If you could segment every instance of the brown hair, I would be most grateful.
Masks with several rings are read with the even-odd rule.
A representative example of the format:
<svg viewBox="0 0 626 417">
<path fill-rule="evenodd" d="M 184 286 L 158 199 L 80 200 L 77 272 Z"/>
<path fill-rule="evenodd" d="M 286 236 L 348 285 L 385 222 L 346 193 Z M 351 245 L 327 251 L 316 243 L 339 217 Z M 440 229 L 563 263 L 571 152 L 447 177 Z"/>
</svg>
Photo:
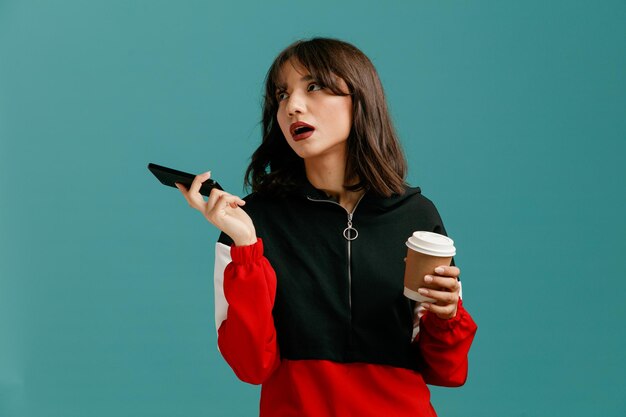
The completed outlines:
<svg viewBox="0 0 626 417">
<path fill-rule="evenodd" d="M 394 193 L 403 194 L 405 185 L 406 161 L 389 114 L 381 82 L 371 61 L 356 47 L 340 40 L 325 38 L 315 38 L 295 42 L 280 53 L 274 61 L 266 77 L 262 119 L 263 138 L 261 144 L 254 153 L 246 172 L 245 184 L 257 192 L 279 193 L 293 188 L 306 179 L 303 160 L 291 149 L 281 131 L 276 118 L 279 104 L 275 94 L 282 66 L 290 60 L 294 60 L 308 70 L 313 78 L 323 86 L 338 95 L 346 95 L 338 82 L 337 77 L 344 80 L 352 97 L 353 123 L 347 142 L 346 189 L 354 191 L 366 189 L 382 196 L 389 196 Z"/>
</svg>

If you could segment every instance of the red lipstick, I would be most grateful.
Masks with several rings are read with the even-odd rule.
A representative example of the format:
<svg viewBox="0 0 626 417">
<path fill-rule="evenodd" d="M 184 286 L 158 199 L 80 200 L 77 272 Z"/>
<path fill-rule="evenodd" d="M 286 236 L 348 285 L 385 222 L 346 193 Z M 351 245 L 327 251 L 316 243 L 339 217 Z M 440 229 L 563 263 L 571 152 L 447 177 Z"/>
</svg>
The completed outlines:
<svg viewBox="0 0 626 417">
<path fill-rule="evenodd" d="M 312 135 L 315 129 L 314 127 L 304 122 L 299 121 L 290 125 L 290 132 L 292 137 L 294 141 L 298 141 L 306 139 Z"/>
</svg>

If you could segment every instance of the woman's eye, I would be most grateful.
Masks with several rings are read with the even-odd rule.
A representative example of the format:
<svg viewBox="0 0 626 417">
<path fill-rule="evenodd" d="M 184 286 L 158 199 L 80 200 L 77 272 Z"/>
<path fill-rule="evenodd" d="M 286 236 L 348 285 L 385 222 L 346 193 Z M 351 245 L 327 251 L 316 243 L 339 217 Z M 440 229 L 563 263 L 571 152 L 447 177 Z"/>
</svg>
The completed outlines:
<svg viewBox="0 0 626 417">
<path fill-rule="evenodd" d="M 282 101 L 286 99 L 288 96 L 288 94 L 287 93 L 283 91 L 284 92 L 278 92 L 276 96 L 278 101 Z"/>
<path fill-rule="evenodd" d="M 316 83 L 312 83 L 308 85 L 307 90 L 307 91 L 311 92 L 312 91 L 317 91 L 322 89 L 323 88 L 320 84 Z"/>
</svg>

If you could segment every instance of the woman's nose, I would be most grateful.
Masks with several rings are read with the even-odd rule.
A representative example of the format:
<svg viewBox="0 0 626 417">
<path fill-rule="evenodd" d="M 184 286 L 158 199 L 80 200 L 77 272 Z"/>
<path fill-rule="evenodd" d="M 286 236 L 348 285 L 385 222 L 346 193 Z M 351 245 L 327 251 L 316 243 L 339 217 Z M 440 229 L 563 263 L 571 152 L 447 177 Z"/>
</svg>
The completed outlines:
<svg viewBox="0 0 626 417">
<path fill-rule="evenodd" d="M 304 97 L 300 93 L 294 92 L 288 97 L 287 110 L 290 117 L 298 113 L 302 113 L 306 110 L 306 106 Z"/>
</svg>

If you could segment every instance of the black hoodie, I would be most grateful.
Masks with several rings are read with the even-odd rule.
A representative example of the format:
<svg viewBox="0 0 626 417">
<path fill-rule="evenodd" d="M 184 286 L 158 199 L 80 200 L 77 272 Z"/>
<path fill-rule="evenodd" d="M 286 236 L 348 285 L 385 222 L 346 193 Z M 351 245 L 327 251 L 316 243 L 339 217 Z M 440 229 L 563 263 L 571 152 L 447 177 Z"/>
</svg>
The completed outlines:
<svg viewBox="0 0 626 417">
<path fill-rule="evenodd" d="M 303 359 L 329 360 L 341 363 L 361 362 L 416 369 L 417 357 L 412 341 L 414 303 L 403 295 L 404 260 L 407 250 L 405 242 L 412 233 L 417 230 L 446 234 L 442 221 L 433 203 L 422 195 L 419 188 L 407 188 L 404 194 L 385 198 L 366 192 L 350 214 L 323 192 L 308 184 L 299 190 L 280 197 L 252 194 L 247 197 L 244 209 L 252 218 L 258 237 L 263 239 L 265 255 L 277 274 L 277 292 L 273 312 L 281 358 L 294 360 Z M 223 233 L 218 241 L 228 245 L 233 242 Z"/>
</svg>

